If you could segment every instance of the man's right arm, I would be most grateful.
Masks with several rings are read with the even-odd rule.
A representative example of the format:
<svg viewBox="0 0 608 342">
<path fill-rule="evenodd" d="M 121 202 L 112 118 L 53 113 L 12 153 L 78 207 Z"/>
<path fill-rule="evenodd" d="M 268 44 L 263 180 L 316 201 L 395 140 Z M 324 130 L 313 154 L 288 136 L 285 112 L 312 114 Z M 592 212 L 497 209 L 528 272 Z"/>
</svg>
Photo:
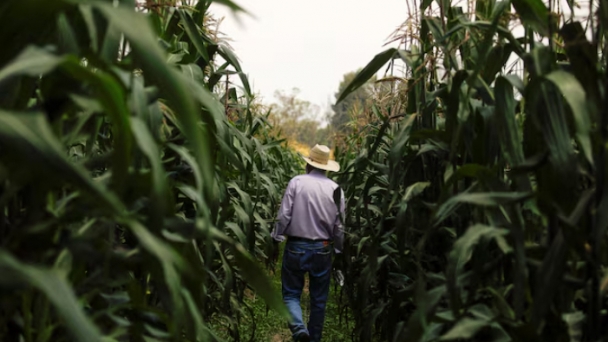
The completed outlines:
<svg viewBox="0 0 608 342">
<path fill-rule="evenodd" d="M 337 216 L 336 221 L 334 225 L 333 237 L 334 243 L 334 249 L 337 254 L 342 253 L 343 249 L 344 239 L 344 223 L 342 222 L 342 218 L 345 218 L 345 198 L 343 190 L 340 190 L 341 194 L 340 199 L 340 212 Z"/>
</svg>

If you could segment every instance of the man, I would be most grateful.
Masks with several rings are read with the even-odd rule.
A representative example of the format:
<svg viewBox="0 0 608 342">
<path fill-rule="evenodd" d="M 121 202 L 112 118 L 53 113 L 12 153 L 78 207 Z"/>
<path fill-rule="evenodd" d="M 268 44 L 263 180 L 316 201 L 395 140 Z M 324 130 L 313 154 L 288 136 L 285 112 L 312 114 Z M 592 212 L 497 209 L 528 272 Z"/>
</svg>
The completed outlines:
<svg viewBox="0 0 608 342">
<path fill-rule="evenodd" d="M 282 295 L 292 319 L 289 325 L 294 341 L 310 341 L 317 342 L 321 340 L 326 304 L 329 291 L 332 263 L 332 244 L 336 253 L 342 253 L 344 235 L 340 217 L 344 215 L 344 194 L 337 184 L 325 176 L 325 171 L 337 172 L 340 168 L 337 162 L 329 159 L 330 149 L 323 145 L 316 145 L 310 150 L 309 157 L 303 157 L 307 163 L 306 174 L 297 176 L 290 180 L 282 201 L 276 226 L 271 235 L 274 240 L 274 260 L 278 259 L 278 244 L 287 237 L 282 266 Z M 305 273 L 309 273 L 310 317 L 307 327 L 304 325 L 300 303 Z M 339 211 L 334 195 L 335 190 L 339 197 Z"/>
</svg>

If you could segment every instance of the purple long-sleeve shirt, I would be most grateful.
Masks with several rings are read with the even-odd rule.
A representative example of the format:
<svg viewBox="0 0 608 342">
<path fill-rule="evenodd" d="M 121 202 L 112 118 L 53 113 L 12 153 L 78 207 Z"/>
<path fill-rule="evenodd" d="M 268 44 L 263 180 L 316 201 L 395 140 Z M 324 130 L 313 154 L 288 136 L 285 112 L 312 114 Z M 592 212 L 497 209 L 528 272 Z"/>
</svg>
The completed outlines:
<svg viewBox="0 0 608 342">
<path fill-rule="evenodd" d="M 291 236 L 312 239 L 333 240 L 335 252 L 342 253 L 344 233 L 338 210 L 333 198 L 333 194 L 338 185 L 323 173 L 314 169 L 311 173 L 297 176 L 291 179 L 285 192 L 280 208 L 276 225 L 271 234 L 272 238 L 278 241 L 283 241 L 286 236 Z M 344 194 L 342 190 L 340 207 L 343 217 L 345 207 Z"/>
</svg>

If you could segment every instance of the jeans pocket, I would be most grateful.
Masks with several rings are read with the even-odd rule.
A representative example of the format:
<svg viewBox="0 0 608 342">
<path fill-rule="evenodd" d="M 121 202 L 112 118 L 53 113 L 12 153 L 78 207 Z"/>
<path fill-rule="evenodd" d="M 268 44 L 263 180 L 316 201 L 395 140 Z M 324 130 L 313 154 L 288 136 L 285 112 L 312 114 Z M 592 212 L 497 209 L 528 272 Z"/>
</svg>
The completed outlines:
<svg viewBox="0 0 608 342">
<path fill-rule="evenodd" d="M 284 261 L 285 265 L 288 269 L 295 270 L 300 270 L 301 268 L 301 260 L 305 253 L 304 251 L 299 251 L 299 250 L 286 247 L 284 253 L 285 254 Z"/>
<path fill-rule="evenodd" d="M 312 268 L 313 272 L 317 274 L 325 272 L 330 270 L 331 266 L 331 262 L 332 254 L 330 250 L 326 249 L 321 249 L 314 252 L 312 256 Z"/>
</svg>

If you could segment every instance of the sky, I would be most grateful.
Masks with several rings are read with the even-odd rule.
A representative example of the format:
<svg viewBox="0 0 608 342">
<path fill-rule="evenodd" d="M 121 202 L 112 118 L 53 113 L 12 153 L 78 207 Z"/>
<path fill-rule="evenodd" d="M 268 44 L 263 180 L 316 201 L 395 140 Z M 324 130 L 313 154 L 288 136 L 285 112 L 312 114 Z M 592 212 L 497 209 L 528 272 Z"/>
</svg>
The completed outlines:
<svg viewBox="0 0 608 342">
<path fill-rule="evenodd" d="M 233 0 L 252 14 L 241 14 L 235 17 L 227 7 L 214 3 L 210 11 L 217 17 L 225 17 L 219 30 L 230 39 L 229 43 L 239 58 L 244 71 L 248 75 L 254 91 L 260 95 L 265 103 L 273 103 L 275 91 L 280 90 L 290 93 L 294 87 L 300 90 L 298 98 L 309 101 L 320 108 L 317 118 L 323 120 L 323 115 L 335 101 L 335 95 L 344 74 L 362 68 L 377 54 L 390 47 L 397 47 L 397 42 L 385 46 L 394 31 L 403 24 L 408 15 L 407 0 L 311 0 L 305 1 L 283 0 Z M 577 15 L 588 11 L 588 1 L 580 0 L 582 6 Z M 562 12 L 569 13 L 566 0 L 559 0 Z M 452 4 L 467 5 L 465 0 L 453 0 Z M 518 37 L 522 35 L 521 29 L 515 27 L 514 34 Z"/>
<path fill-rule="evenodd" d="M 225 17 L 219 29 L 231 39 L 229 43 L 239 58 L 243 69 L 248 75 L 254 91 L 260 94 L 266 103 L 274 102 L 274 91 L 281 90 L 290 93 L 293 88 L 298 88 L 300 92 L 298 98 L 309 101 L 323 108 L 328 108 L 335 100 L 334 95 L 344 74 L 364 67 L 375 55 L 396 44 L 385 46 L 391 34 L 403 23 L 407 16 L 407 0 L 311 0 L 305 1 L 283 0 L 234 0 L 254 16 L 240 14 L 236 19 L 229 9 L 221 5 L 213 4 L 210 11 L 218 17 Z"/>
</svg>

